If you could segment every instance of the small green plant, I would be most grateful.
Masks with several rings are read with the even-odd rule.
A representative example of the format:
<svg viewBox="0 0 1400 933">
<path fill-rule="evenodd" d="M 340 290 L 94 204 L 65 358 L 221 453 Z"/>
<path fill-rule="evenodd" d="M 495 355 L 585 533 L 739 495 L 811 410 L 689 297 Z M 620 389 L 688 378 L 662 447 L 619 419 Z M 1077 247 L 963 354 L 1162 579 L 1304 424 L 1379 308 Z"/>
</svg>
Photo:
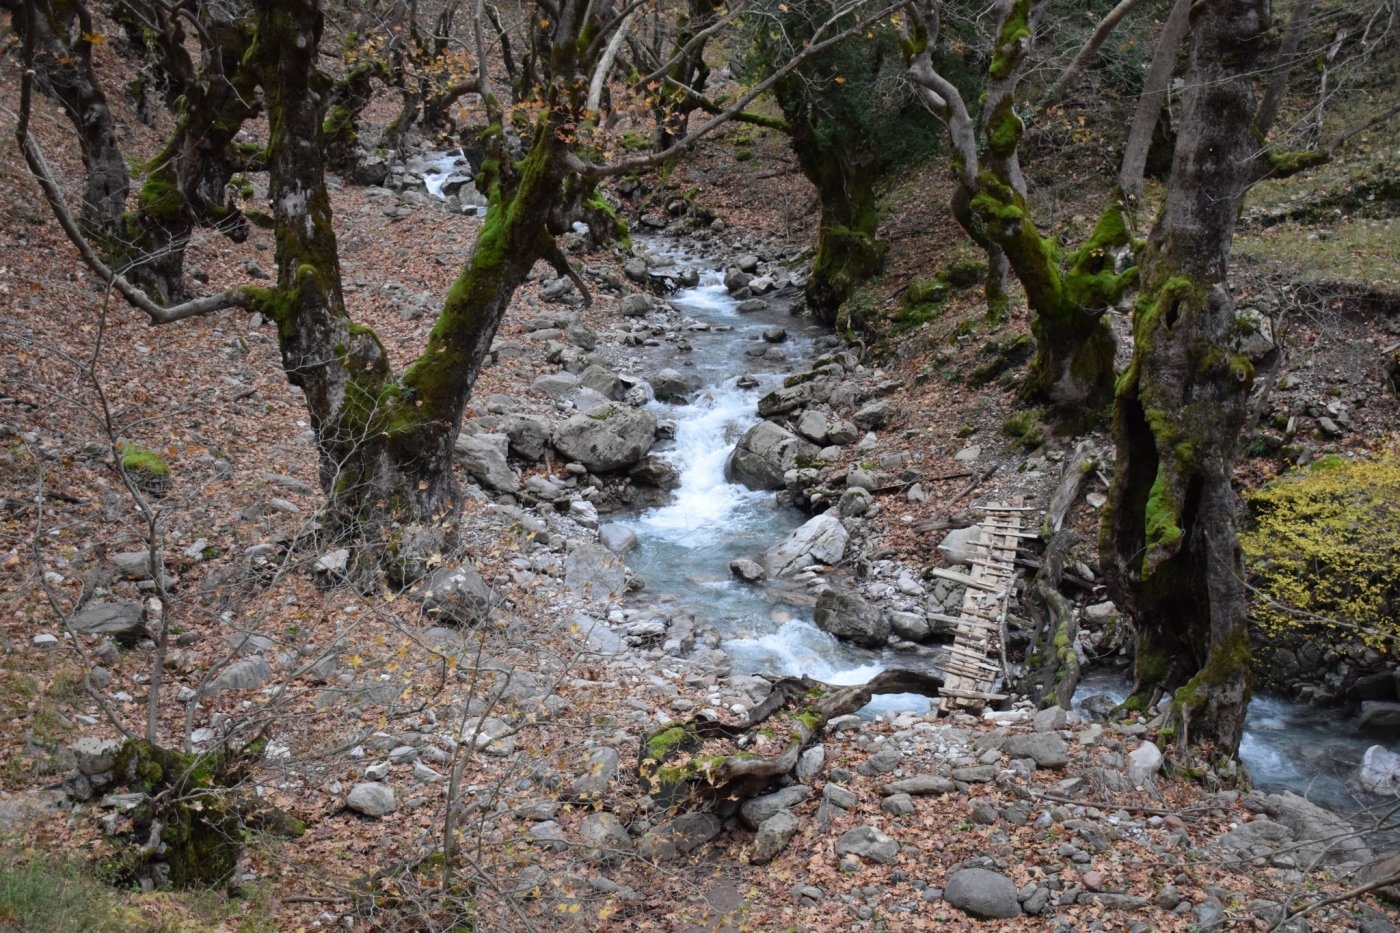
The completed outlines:
<svg viewBox="0 0 1400 933">
<path fill-rule="evenodd" d="M 166 462 L 153 452 L 143 447 L 131 444 L 122 444 L 120 450 L 122 468 L 129 472 L 145 474 L 154 477 L 169 477 L 170 471 Z"/>
<path fill-rule="evenodd" d="M 956 431 L 955 436 L 960 439 L 964 439 L 972 436 L 978 432 L 976 428 L 970 425 L 963 425 Z"/>
<path fill-rule="evenodd" d="M 740 149 L 735 152 L 735 159 L 740 162 L 745 162 L 753 160 L 756 156 L 756 153 L 750 149 Z"/>
</svg>

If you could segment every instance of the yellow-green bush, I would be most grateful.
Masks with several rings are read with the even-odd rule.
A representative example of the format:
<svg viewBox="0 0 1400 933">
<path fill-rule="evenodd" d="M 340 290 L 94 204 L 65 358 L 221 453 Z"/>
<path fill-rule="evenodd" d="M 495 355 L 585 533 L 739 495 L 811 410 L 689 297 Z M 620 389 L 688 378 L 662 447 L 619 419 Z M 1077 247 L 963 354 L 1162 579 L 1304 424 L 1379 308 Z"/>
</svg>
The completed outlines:
<svg viewBox="0 0 1400 933">
<path fill-rule="evenodd" d="M 1257 632 L 1266 637 L 1360 637 L 1367 645 L 1389 653 L 1400 653 L 1400 451 L 1393 451 L 1373 460 L 1350 460 L 1331 456 L 1265 485 L 1248 498 L 1253 521 L 1241 539 L 1251 577 L 1257 589 L 1252 616 Z"/>
</svg>

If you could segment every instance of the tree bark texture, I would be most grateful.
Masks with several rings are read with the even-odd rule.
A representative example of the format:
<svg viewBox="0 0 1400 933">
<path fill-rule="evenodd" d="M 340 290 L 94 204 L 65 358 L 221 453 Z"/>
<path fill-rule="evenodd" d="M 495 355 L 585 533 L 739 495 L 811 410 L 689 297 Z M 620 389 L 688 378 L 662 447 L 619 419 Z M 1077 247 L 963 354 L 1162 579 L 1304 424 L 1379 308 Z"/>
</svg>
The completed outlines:
<svg viewBox="0 0 1400 933">
<path fill-rule="evenodd" d="M 79 3 L 55 3 L 50 0 L 34 0 L 33 35 L 38 88 L 61 105 L 76 130 L 86 177 L 79 216 L 84 229 L 106 258 L 120 253 L 123 233 L 123 214 L 130 185 L 128 170 L 115 136 L 112 114 L 92 66 L 90 37 L 96 32 L 85 6 Z M 28 24 L 22 0 L 0 0 L 0 7 L 11 14 L 13 27 L 22 38 Z"/>
<path fill-rule="evenodd" d="M 1255 77 L 1270 35 L 1269 0 L 1219 0 L 1196 6 L 1184 111 L 1164 207 L 1145 250 L 1143 285 L 1134 316 L 1136 346 L 1133 363 L 1119 383 L 1115 408 L 1116 471 L 1101 542 L 1102 558 L 1113 597 L 1136 618 L 1139 636 L 1135 696 L 1148 699 L 1159 690 L 1171 691 L 1179 740 L 1211 744 L 1228 756 L 1238 749 L 1249 695 L 1247 610 L 1231 480 L 1232 458 L 1255 373 L 1248 358 L 1230 350 L 1236 310 L 1228 288 L 1228 258 L 1239 205 L 1254 166 Z"/>
<path fill-rule="evenodd" d="M 243 162 L 232 154 L 232 143 L 241 126 L 258 113 L 257 77 L 247 57 L 256 37 L 248 9 L 212 6 L 201 10 L 201 47 L 200 65 L 196 67 L 181 44 L 166 53 L 179 59 L 166 70 L 182 76 L 174 133 L 160 154 L 150 163 L 138 197 L 138 207 L 130 225 L 133 278 L 166 305 L 185 300 L 184 261 L 190 235 L 199 226 L 211 225 L 238 243 L 247 237 L 248 222 L 236 205 L 228 184 Z"/>
<path fill-rule="evenodd" d="M 812 744 L 832 718 L 855 712 L 869 703 L 874 695 L 912 693 L 938 698 L 944 682 L 941 678 L 915 671 L 886 670 L 863 685 L 838 686 L 803 677 L 778 679 L 767 698 L 751 711 L 748 724 L 733 726 L 699 716 L 654 732 L 642 741 L 637 773 L 653 798 L 662 806 L 672 809 L 691 802 L 734 808 L 740 800 L 762 793 L 794 769 L 803 751 Z"/>
<path fill-rule="evenodd" d="M 538 120 L 524 158 L 512 164 L 498 138 L 478 177 L 489 194 L 488 214 L 464 268 L 452 285 L 422 354 L 399 376 L 392 373 L 382 345 L 372 330 L 354 323 L 346 316 L 323 159 L 323 108 L 331 93 L 330 82 L 314 68 L 322 20 L 317 0 L 260 0 L 258 44 L 271 129 L 269 156 L 277 238 L 278 283 L 261 295 L 261 308 L 278 322 L 284 367 L 291 381 L 303 389 L 319 449 L 322 485 L 330 496 L 331 515 L 346 529 L 393 543 L 399 527 L 409 523 L 450 521 L 458 506 L 451 456 L 465 406 L 511 298 L 538 258 L 567 267 L 553 237 L 565 227 L 570 198 L 583 197 L 592 189 L 565 185 L 567 152 L 562 125 L 579 115 L 571 111 L 573 81 L 560 81 L 547 97 L 545 115 Z M 551 60 L 558 74 L 575 75 L 572 41 L 558 42 Z M 577 29 L 581 0 L 568 0 L 558 30 Z"/>
</svg>

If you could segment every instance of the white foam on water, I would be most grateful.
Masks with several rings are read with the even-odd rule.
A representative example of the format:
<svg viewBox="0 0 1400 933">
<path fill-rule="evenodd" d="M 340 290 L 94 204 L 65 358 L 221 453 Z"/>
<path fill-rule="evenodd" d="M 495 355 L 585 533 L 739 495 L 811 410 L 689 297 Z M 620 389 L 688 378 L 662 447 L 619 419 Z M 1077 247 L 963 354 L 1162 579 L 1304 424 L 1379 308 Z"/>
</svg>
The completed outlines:
<svg viewBox="0 0 1400 933">
<path fill-rule="evenodd" d="M 664 417 L 670 417 L 677 426 L 674 447 L 662 455 L 680 473 L 680 484 L 671 503 L 645 513 L 638 519 L 638 531 L 690 548 L 709 547 L 722 538 L 732 536 L 746 520 L 762 520 L 759 506 L 772 499 L 772 493 L 758 492 L 728 481 L 724 470 L 733 446 L 740 434 L 758 420 L 754 413 L 756 393 L 735 388 L 731 383 L 700 393 L 689 406 L 654 405 Z"/>
<path fill-rule="evenodd" d="M 446 199 L 442 191 L 443 185 L 452 174 L 464 158 L 464 153 L 459 149 L 446 153 L 427 163 L 423 171 L 424 185 L 431 196 L 440 200 Z"/>
</svg>

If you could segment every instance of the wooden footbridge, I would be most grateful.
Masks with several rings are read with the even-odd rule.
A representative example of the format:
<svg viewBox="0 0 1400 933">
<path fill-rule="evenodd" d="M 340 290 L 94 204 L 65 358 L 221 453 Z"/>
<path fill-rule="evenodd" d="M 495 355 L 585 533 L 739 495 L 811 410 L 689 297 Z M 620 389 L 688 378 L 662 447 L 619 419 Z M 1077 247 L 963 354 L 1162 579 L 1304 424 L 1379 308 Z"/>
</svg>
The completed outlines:
<svg viewBox="0 0 1400 933">
<path fill-rule="evenodd" d="M 1023 519 L 1033 508 L 1023 505 L 1019 496 L 1006 503 L 993 503 L 974 507 L 986 516 L 979 525 L 980 533 L 970 546 L 974 553 L 968 574 L 937 567 L 933 572 L 935 576 L 967 587 L 957 615 L 933 614 L 932 618 L 953 626 L 955 639 L 943 668 L 947 675 L 941 701 L 943 710 L 958 708 L 980 710 L 987 702 L 1004 699 L 1006 695 L 996 692 L 999 683 L 1007 674 L 1003 649 L 1009 597 L 1016 572 L 1014 563 L 1021 540 L 1038 537 L 1035 531 L 1023 530 Z"/>
</svg>

